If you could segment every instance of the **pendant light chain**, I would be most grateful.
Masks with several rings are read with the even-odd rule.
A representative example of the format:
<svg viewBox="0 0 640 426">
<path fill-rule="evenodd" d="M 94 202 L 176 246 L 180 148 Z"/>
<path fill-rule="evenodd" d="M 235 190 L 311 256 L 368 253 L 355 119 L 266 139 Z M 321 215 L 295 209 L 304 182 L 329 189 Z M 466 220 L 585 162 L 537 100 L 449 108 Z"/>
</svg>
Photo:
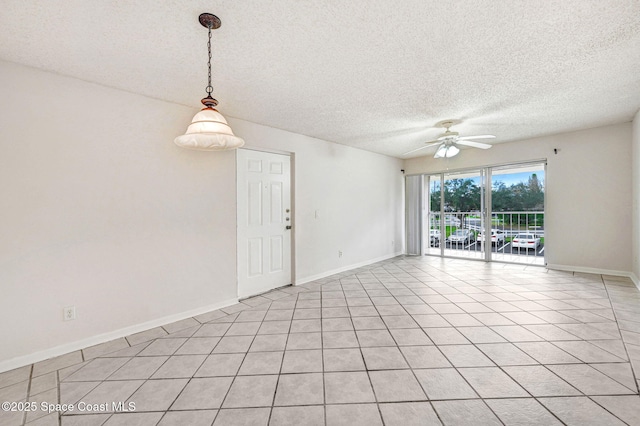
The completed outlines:
<svg viewBox="0 0 640 426">
<path fill-rule="evenodd" d="M 196 113 L 187 129 L 186 133 L 175 138 L 174 143 L 180 147 L 190 149 L 204 151 L 220 151 L 236 149 L 244 145 L 244 140 L 234 135 L 234 134 L 223 115 L 214 108 L 219 102 L 211 96 L 213 89 L 211 82 L 212 78 L 211 65 L 212 55 L 211 46 L 212 30 L 219 28 L 221 24 L 220 19 L 215 15 L 208 13 L 202 13 L 198 18 L 199 24 L 208 29 L 208 40 L 207 44 L 208 52 L 208 84 L 206 87 L 207 96 L 200 101 L 205 107 Z"/>
<path fill-rule="evenodd" d="M 200 23 L 208 29 L 208 40 L 207 44 L 208 52 L 208 85 L 206 86 L 206 90 L 207 96 L 200 101 L 205 107 L 210 108 L 214 108 L 218 104 L 217 100 L 212 97 L 213 88 L 211 83 L 212 79 L 211 63 L 212 59 L 212 51 L 211 46 L 212 30 L 219 27 L 219 21 L 217 22 L 213 20 L 207 19 Z M 217 19 L 215 16 L 212 17 Z"/>
<path fill-rule="evenodd" d="M 211 44 L 212 30 L 210 25 L 208 28 L 208 41 L 207 45 L 208 49 L 208 86 L 206 87 L 206 91 L 208 95 L 211 95 L 213 88 L 211 82 L 211 61 L 212 57 L 211 48 Z"/>
</svg>

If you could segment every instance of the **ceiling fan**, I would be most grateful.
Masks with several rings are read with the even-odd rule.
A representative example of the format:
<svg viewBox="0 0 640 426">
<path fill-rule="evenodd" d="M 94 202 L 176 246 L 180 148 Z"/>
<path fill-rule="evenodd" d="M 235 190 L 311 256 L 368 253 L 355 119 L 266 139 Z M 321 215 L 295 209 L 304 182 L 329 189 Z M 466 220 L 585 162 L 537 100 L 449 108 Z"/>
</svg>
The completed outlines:
<svg viewBox="0 0 640 426">
<path fill-rule="evenodd" d="M 489 149 L 492 145 L 480 142 L 473 141 L 472 139 L 492 139 L 496 137 L 492 135 L 460 136 L 458 132 L 452 131 L 451 132 L 450 127 L 461 122 L 458 120 L 445 120 L 436 124 L 436 127 L 442 127 L 447 128 L 445 132 L 435 140 L 427 142 L 425 146 L 412 150 L 403 154 L 405 155 L 425 149 L 438 146 L 434 158 L 446 158 L 456 156 L 459 152 L 457 145 L 466 146 L 483 149 Z"/>
</svg>

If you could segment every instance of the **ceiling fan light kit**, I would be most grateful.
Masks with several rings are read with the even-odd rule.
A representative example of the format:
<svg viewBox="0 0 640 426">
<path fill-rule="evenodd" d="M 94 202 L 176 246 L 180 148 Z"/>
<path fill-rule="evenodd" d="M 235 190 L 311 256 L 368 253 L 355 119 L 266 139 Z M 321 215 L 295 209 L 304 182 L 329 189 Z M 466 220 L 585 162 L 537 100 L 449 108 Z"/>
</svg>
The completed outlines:
<svg viewBox="0 0 640 426">
<path fill-rule="evenodd" d="M 211 82 L 211 36 L 212 30 L 221 27 L 221 20 L 215 15 L 208 13 L 204 13 L 199 16 L 199 23 L 208 29 L 208 84 L 206 88 L 207 96 L 200 101 L 205 107 L 195 115 L 185 134 L 175 138 L 174 143 L 181 147 L 189 149 L 205 151 L 219 151 L 236 149 L 244 145 L 244 140 L 234 135 L 225 118 L 214 108 L 219 102 L 211 96 L 213 89 Z"/>
<path fill-rule="evenodd" d="M 452 120 L 444 120 L 436 124 L 436 127 L 443 127 L 447 130 L 435 140 L 427 142 L 425 146 L 406 152 L 405 155 L 436 146 L 438 147 L 433 158 L 450 158 L 456 155 L 460 152 L 458 145 L 473 147 L 473 148 L 488 149 L 492 146 L 485 143 L 474 141 L 471 139 L 491 139 L 496 137 L 493 135 L 487 135 L 467 136 L 461 137 L 458 132 L 449 130 L 451 126 L 461 123 L 461 120 L 450 119 Z"/>
<path fill-rule="evenodd" d="M 453 145 L 450 145 L 442 144 L 437 150 L 434 156 L 434 158 L 450 158 L 458 154 L 460 151 L 458 148 Z"/>
</svg>

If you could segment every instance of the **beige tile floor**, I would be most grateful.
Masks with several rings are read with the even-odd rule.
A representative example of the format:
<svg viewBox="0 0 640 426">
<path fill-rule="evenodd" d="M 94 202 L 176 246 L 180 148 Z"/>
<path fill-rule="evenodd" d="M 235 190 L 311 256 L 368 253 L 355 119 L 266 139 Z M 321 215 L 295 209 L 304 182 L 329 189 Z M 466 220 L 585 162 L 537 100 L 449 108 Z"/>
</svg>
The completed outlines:
<svg viewBox="0 0 640 426">
<path fill-rule="evenodd" d="M 553 271 L 538 267 L 431 258 L 400 257 L 296 287 L 283 288 L 217 311 L 0 374 L 0 401 L 34 402 L 35 412 L 0 411 L 0 424 L 5 425 L 275 425 L 576 425 L 640 425 L 640 399 L 638 392 L 640 365 L 640 293 L 629 279 Z M 42 404 L 73 404 L 73 412 L 53 405 L 51 414 L 42 410 Z M 134 403 L 135 411 L 122 410 Z"/>
</svg>

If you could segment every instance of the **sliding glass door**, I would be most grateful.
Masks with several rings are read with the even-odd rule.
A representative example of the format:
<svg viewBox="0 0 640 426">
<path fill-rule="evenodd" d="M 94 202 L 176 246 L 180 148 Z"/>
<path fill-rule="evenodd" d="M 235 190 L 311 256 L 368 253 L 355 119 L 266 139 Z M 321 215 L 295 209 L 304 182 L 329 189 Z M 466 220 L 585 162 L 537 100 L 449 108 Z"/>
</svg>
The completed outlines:
<svg viewBox="0 0 640 426">
<path fill-rule="evenodd" d="M 538 162 L 407 177 L 408 234 L 408 254 L 421 254 L 460 258 L 464 258 L 544 265 L 544 210 L 545 162 Z"/>
</svg>

